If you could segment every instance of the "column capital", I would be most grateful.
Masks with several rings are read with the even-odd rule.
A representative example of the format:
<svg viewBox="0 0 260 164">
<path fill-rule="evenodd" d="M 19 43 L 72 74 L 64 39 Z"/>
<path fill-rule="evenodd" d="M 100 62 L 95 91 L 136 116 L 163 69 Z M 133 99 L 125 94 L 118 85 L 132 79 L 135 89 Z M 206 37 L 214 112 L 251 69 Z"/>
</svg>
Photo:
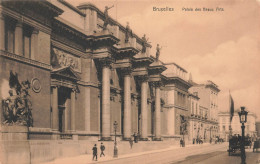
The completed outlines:
<svg viewBox="0 0 260 164">
<path fill-rule="evenodd" d="M 32 32 L 32 34 L 39 34 L 39 30 L 36 28 L 34 28 Z"/>
<path fill-rule="evenodd" d="M 22 21 L 17 21 L 16 26 L 17 27 L 23 27 L 23 25 Z"/>
<path fill-rule="evenodd" d="M 128 68 L 122 68 L 120 69 L 123 76 L 129 75 L 130 76 L 131 76 L 132 70 L 132 68 L 130 67 L 126 67 Z"/>
<path fill-rule="evenodd" d="M 152 84 L 153 87 L 157 87 L 158 88 L 162 86 L 162 82 L 160 81 L 153 81 L 155 82 L 150 82 L 148 83 Z"/>
<path fill-rule="evenodd" d="M 149 78 L 149 76 L 148 75 L 145 75 L 141 76 L 137 76 L 138 81 L 143 82 L 148 82 Z"/>
<path fill-rule="evenodd" d="M 101 58 L 103 59 L 99 59 L 100 64 L 101 62 L 102 67 L 107 67 L 111 68 L 113 66 L 111 66 L 113 62 L 113 59 L 111 58 Z"/>
<path fill-rule="evenodd" d="M 5 17 L 1 12 L 0 10 L 0 18 L 1 20 L 5 20 Z"/>
</svg>

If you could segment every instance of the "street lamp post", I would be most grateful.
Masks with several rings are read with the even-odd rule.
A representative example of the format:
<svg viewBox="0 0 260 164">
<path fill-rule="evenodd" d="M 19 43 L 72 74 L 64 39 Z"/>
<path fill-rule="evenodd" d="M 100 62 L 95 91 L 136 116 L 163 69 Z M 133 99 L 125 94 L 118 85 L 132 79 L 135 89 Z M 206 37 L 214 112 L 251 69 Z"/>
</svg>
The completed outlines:
<svg viewBox="0 0 260 164">
<path fill-rule="evenodd" d="M 114 147 L 114 156 L 112 157 L 117 158 L 118 156 L 118 152 L 117 145 L 116 136 L 116 132 L 118 124 L 116 121 L 115 121 L 113 125 L 114 125 L 115 136 Z"/>
<path fill-rule="evenodd" d="M 245 144 L 245 139 L 244 134 L 245 136 L 244 131 L 245 128 L 244 123 L 248 122 L 247 121 L 247 113 L 249 112 L 245 111 L 245 107 L 241 107 L 241 112 L 238 112 L 240 119 L 240 123 L 242 123 L 241 130 L 242 128 L 242 134 L 241 149 L 241 164 L 246 164 L 246 158 L 245 149 L 244 142 Z"/>
</svg>

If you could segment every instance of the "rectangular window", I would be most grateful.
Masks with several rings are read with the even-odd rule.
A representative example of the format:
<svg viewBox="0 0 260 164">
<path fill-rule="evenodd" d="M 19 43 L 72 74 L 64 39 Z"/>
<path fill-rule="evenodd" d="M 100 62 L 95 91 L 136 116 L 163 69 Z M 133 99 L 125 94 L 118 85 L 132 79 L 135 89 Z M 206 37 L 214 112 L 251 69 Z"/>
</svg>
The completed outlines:
<svg viewBox="0 0 260 164">
<path fill-rule="evenodd" d="M 225 125 L 223 125 L 223 131 L 225 131 Z"/>
<path fill-rule="evenodd" d="M 27 58 L 31 58 L 31 38 L 27 36 L 24 36 L 24 47 L 23 48 L 24 52 L 24 56 Z"/>
<path fill-rule="evenodd" d="M 14 53 L 15 43 L 15 22 L 12 20 L 7 18 L 5 22 L 6 22 L 5 25 L 5 50 L 9 52 Z"/>
<path fill-rule="evenodd" d="M 31 42 L 32 28 L 28 26 L 24 25 L 23 32 L 23 53 L 24 57 L 29 58 L 31 58 Z"/>
<path fill-rule="evenodd" d="M 194 113 L 194 102 L 192 102 L 192 111 L 191 111 L 193 115 Z"/>
</svg>

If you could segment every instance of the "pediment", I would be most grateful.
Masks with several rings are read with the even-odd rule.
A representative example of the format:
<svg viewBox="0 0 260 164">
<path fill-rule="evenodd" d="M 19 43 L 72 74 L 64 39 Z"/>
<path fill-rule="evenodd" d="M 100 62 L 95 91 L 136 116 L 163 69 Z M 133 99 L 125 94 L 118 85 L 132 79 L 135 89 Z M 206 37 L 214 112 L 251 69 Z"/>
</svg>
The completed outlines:
<svg viewBox="0 0 260 164">
<path fill-rule="evenodd" d="M 55 69 L 54 68 L 51 72 L 52 75 L 61 77 L 66 78 L 77 81 L 81 79 L 80 78 L 78 74 L 70 67 L 72 66 L 69 66 L 67 67 Z"/>
</svg>

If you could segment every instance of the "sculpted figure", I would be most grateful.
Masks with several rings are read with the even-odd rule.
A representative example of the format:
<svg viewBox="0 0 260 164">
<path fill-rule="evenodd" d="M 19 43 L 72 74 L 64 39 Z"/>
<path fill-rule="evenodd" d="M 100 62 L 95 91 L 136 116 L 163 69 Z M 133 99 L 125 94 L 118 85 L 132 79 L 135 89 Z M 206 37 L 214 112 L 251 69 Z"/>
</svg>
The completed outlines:
<svg viewBox="0 0 260 164">
<path fill-rule="evenodd" d="M 157 44 L 156 51 L 156 60 L 158 61 L 159 60 L 160 52 L 162 48 L 162 47 L 159 46 L 159 44 Z"/>
<path fill-rule="evenodd" d="M 132 30 L 130 29 L 129 22 L 127 22 L 125 36 L 125 43 L 128 43 L 129 41 L 129 37 L 131 36 L 132 38 Z"/>
<path fill-rule="evenodd" d="M 9 90 L 9 97 L 2 101 L 2 106 L 4 119 L 3 124 L 12 125 L 19 125 L 32 126 L 33 122 L 31 110 L 32 110 L 32 106 L 31 102 L 29 98 L 30 96 L 28 91 L 30 88 L 30 83 L 28 80 L 24 81 L 20 84 L 18 78 L 17 74 L 13 74 L 11 71 L 10 75 L 10 79 L 9 84 L 10 88 L 14 88 L 17 94 L 18 95 L 14 95 L 13 90 Z"/>
<path fill-rule="evenodd" d="M 104 15 L 105 17 L 104 22 L 104 26 L 103 24 L 104 29 L 107 29 L 107 25 L 111 22 L 109 22 L 108 10 L 114 7 L 114 5 L 110 7 L 106 6 L 105 5 Z"/>
<path fill-rule="evenodd" d="M 16 116 L 17 108 L 16 102 L 17 96 L 16 97 L 13 93 L 13 90 L 9 90 L 9 95 L 10 95 L 7 99 L 3 101 L 3 112 L 4 112 L 3 114 L 5 119 L 4 124 L 12 123 L 16 121 L 16 117 L 14 116 Z"/>
<path fill-rule="evenodd" d="M 146 44 L 148 43 L 148 39 L 150 38 L 146 38 L 146 37 L 145 33 L 143 37 L 142 38 L 142 42 L 143 40 L 142 45 L 142 53 L 145 53 L 146 51 Z"/>
</svg>

